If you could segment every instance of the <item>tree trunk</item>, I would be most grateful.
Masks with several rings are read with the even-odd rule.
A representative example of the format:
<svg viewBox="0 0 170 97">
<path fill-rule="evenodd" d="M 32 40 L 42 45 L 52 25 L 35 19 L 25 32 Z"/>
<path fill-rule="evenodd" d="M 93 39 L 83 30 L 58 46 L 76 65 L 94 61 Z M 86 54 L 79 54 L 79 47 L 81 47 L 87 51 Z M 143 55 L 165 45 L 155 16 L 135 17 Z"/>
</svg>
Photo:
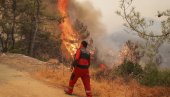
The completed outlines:
<svg viewBox="0 0 170 97">
<path fill-rule="evenodd" d="M 3 51 L 4 46 L 3 39 L 1 35 L 1 32 L 0 34 L 0 39 L 2 50 Z"/>
<path fill-rule="evenodd" d="M 35 23 L 35 28 L 33 34 L 30 46 L 30 50 L 29 55 L 32 56 L 33 56 L 33 52 L 35 43 L 36 37 L 38 30 L 39 26 L 38 21 L 39 23 L 39 17 L 40 5 L 40 1 L 39 0 L 35 0 L 35 6 L 36 10 L 35 8 L 35 14 L 34 19 L 35 17 L 34 25 Z"/>
<path fill-rule="evenodd" d="M 3 53 L 4 51 L 4 53 L 8 52 L 8 48 L 9 44 L 10 33 L 8 31 L 7 36 L 7 37 L 4 43 Z"/>
<path fill-rule="evenodd" d="M 16 21 L 15 23 L 16 19 L 16 0 L 13 0 L 13 4 L 12 7 L 13 13 L 12 26 L 11 32 L 12 44 L 12 49 L 14 49 L 15 43 L 15 36 L 14 38 L 15 27 Z"/>
</svg>

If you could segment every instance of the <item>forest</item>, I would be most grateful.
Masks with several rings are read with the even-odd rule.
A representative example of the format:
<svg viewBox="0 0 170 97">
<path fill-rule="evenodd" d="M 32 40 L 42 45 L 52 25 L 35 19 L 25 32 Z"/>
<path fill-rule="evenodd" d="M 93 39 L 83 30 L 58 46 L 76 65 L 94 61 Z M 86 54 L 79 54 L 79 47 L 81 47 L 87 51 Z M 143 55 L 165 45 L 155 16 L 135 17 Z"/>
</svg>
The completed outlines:
<svg viewBox="0 0 170 97">
<path fill-rule="evenodd" d="M 138 0 L 119 0 L 119 6 L 116 12 L 111 12 L 120 17 L 124 24 L 122 24 L 123 28 L 123 33 L 134 33 L 141 41 L 130 39 L 126 40 L 121 46 L 117 52 L 107 47 L 107 43 L 104 43 L 104 47 L 102 47 L 102 38 L 98 38 L 105 35 L 104 25 L 100 24 L 99 12 L 95 10 L 93 12 L 93 6 L 84 4 L 82 7 L 76 1 L 62 0 L 1 0 L 0 3 L 0 64 L 15 64 L 19 64 L 18 59 L 22 59 L 28 64 L 25 58 L 21 56 L 10 58 L 11 54 L 19 54 L 33 58 L 41 62 L 46 62 L 40 65 L 40 68 L 32 72 L 33 76 L 43 80 L 48 79 L 50 84 L 64 88 L 67 82 L 71 72 L 67 70 L 74 59 L 74 55 L 79 47 L 82 40 L 87 40 L 89 44 L 88 49 L 91 55 L 91 82 L 94 97 L 169 97 L 170 89 L 170 71 L 169 64 L 166 63 L 167 67 L 162 68 L 162 65 L 165 58 L 161 55 L 160 50 L 164 45 L 169 45 L 170 41 L 170 9 L 162 11 L 157 10 L 156 17 L 160 19 L 159 23 L 160 25 L 160 32 L 155 34 L 153 27 L 157 22 L 152 19 L 145 18 L 132 4 Z M 82 83 L 78 82 L 77 86 L 78 90 L 75 94 L 82 97 L 85 90 L 81 89 Z M 29 59 L 27 60 L 33 61 L 33 59 Z M 63 78 L 59 78 L 62 74 Z M 122 84 L 122 88 L 118 86 Z M 122 90 L 121 92 L 115 88 Z M 170 54 L 167 50 L 167 54 L 170 55 Z M 36 64 L 33 62 L 29 64 Z M 122 92 L 126 93 L 121 95 Z M 8 56 L 3 56 L 4 54 Z"/>
</svg>

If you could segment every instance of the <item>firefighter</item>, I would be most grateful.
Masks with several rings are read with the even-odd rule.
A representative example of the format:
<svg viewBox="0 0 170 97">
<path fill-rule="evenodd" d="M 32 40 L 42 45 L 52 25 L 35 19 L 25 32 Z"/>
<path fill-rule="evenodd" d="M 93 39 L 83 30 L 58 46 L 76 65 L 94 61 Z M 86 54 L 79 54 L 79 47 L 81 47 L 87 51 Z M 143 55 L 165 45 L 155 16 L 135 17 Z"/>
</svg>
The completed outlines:
<svg viewBox="0 0 170 97">
<path fill-rule="evenodd" d="M 85 90 L 87 97 L 92 97 L 91 89 L 90 84 L 89 68 L 90 64 L 90 54 L 87 50 L 86 48 L 87 48 L 88 43 L 86 41 L 82 41 L 81 44 L 80 48 L 77 50 L 74 61 L 72 65 L 73 67 L 74 65 L 74 69 L 70 78 L 69 84 L 69 88 L 68 86 L 64 91 L 66 91 L 64 92 L 70 95 L 72 94 L 74 86 L 79 77 L 80 77 L 84 85 Z"/>
</svg>

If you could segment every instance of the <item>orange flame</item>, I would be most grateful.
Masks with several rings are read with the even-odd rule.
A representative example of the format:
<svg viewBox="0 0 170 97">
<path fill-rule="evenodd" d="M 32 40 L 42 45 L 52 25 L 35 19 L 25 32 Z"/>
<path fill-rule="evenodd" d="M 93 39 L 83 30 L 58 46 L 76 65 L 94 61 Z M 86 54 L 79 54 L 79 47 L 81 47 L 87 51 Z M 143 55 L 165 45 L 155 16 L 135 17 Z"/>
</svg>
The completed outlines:
<svg viewBox="0 0 170 97">
<path fill-rule="evenodd" d="M 75 54 L 76 50 L 77 49 L 79 45 L 78 34 L 76 31 L 74 31 L 73 27 L 72 27 L 70 18 L 68 16 L 68 12 L 67 7 L 68 9 L 68 2 L 69 4 L 68 0 L 59 0 L 58 3 L 57 8 L 58 6 L 58 9 L 60 12 L 62 16 L 67 17 L 63 20 L 65 21 L 61 24 L 60 25 L 61 30 L 62 32 L 61 36 L 62 42 L 62 47 L 65 48 L 66 48 L 67 52 L 72 56 Z M 67 53 L 66 55 L 68 56 Z"/>
</svg>

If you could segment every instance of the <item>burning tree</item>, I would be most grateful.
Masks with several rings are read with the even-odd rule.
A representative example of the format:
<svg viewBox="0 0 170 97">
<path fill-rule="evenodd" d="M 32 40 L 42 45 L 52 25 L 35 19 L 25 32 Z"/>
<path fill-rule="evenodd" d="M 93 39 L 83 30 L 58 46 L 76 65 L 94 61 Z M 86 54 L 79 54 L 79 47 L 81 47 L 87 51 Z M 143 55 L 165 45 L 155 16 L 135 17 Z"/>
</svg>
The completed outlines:
<svg viewBox="0 0 170 97">
<path fill-rule="evenodd" d="M 72 22 L 73 22 L 69 16 L 68 11 L 68 5 L 69 1 L 67 0 L 59 0 L 57 6 L 62 16 L 65 17 L 62 24 L 60 24 L 60 26 L 62 34 L 61 33 L 62 44 L 61 48 L 64 56 L 65 56 L 65 58 L 69 60 L 72 59 L 73 59 L 73 57 L 80 44 L 81 40 L 87 39 L 89 37 L 90 33 L 87 29 L 87 26 L 81 22 L 81 21 L 77 19 L 74 23 L 73 25 Z"/>
<path fill-rule="evenodd" d="M 78 33 L 74 30 L 72 24 L 71 26 L 71 21 L 69 17 L 67 8 L 68 8 L 68 0 L 59 0 L 57 4 L 57 6 L 61 15 L 67 17 L 63 20 L 65 21 L 61 24 L 60 25 L 61 30 L 62 32 L 61 36 L 62 42 L 62 52 L 65 53 L 63 54 L 67 56 L 67 59 L 69 59 L 75 54 L 76 50 L 78 47 L 79 46 Z"/>
</svg>

